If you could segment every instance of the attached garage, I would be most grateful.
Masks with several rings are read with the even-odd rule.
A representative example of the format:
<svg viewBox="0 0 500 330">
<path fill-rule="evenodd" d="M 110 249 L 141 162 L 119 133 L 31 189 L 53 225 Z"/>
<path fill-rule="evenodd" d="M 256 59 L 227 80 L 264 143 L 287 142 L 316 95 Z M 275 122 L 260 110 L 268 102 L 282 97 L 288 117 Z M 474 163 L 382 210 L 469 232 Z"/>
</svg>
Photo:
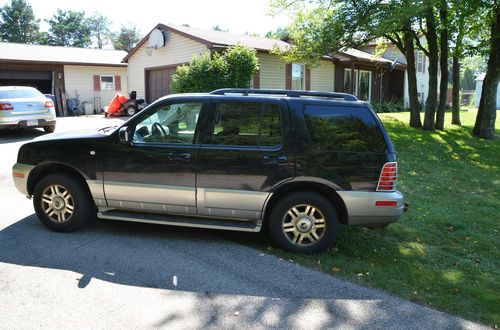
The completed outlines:
<svg viewBox="0 0 500 330">
<path fill-rule="evenodd" d="M 146 89 L 146 101 L 150 103 L 159 98 L 165 95 L 171 94 L 173 92 L 171 87 L 172 83 L 172 77 L 176 70 L 178 66 L 170 66 L 172 67 L 158 68 L 150 68 L 146 69 L 145 73 Z"/>
<path fill-rule="evenodd" d="M 98 112 L 106 106 L 116 93 L 128 94 L 127 81 L 127 65 L 121 61 L 127 54 L 123 51 L 34 45 L 0 42 L 0 86 L 30 86 L 36 88 L 45 94 L 53 94 L 56 99 L 56 108 L 58 116 L 64 116 L 69 114 L 67 107 L 67 99 L 77 100 L 79 104 L 89 103 L 93 104 L 94 111 Z M 96 76 L 100 84 L 96 87 L 95 82 Z"/>
</svg>

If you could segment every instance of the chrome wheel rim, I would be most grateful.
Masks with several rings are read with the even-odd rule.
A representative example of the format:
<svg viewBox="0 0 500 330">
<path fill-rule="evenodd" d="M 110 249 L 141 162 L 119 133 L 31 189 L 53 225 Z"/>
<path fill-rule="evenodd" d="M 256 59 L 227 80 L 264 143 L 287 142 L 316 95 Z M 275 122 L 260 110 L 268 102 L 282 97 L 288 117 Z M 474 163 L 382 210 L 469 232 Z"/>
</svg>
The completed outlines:
<svg viewBox="0 0 500 330">
<path fill-rule="evenodd" d="M 135 114 L 135 109 L 131 108 L 127 108 L 127 115 L 131 116 Z"/>
<path fill-rule="evenodd" d="M 306 204 L 299 204 L 289 209 L 285 214 L 283 218 L 282 225 L 283 232 L 285 236 L 292 244 L 300 246 L 309 246 L 315 244 L 323 238 L 326 227 L 325 217 L 321 211 L 312 205 Z"/>
<path fill-rule="evenodd" d="M 72 217 L 74 210 L 74 201 L 72 196 L 68 190 L 64 187 L 60 185 L 52 184 L 45 189 L 42 194 L 42 201 L 41 199 L 42 208 L 46 215 L 52 220 L 56 222 L 61 223 L 68 221 Z"/>
</svg>

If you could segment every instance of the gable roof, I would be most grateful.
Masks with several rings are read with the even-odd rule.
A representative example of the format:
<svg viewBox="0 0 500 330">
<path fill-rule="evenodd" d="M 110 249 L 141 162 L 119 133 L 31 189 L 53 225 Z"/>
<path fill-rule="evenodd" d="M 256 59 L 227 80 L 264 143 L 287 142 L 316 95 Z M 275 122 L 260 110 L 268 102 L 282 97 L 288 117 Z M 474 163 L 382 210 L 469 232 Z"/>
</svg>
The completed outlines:
<svg viewBox="0 0 500 330">
<path fill-rule="evenodd" d="M 126 51 L 109 50 L 71 47 L 51 46 L 0 42 L 0 60 L 5 61 L 21 62 L 52 63 L 65 64 L 86 65 L 109 66 L 126 66 L 122 61 L 123 57 L 127 55 Z"/>
<path fill-rule="evenodd" d="M 238 34 L 228 32 L 207 30 L 170 24 L 167 25 L 159 23 L 136 45 L 123 60 L 123 62 L 127 62 L 130 57 L 147 41 L 151 32 L 156 29 L 173 32 L 195 41 L 205 44 L 209 49 L 232 46 L 239 44 L 256 49 L 257 51 L 268 52 L 276 46 L 283 50 L 291 45 L 281 40 L 262 37 Z"/>
</svg>

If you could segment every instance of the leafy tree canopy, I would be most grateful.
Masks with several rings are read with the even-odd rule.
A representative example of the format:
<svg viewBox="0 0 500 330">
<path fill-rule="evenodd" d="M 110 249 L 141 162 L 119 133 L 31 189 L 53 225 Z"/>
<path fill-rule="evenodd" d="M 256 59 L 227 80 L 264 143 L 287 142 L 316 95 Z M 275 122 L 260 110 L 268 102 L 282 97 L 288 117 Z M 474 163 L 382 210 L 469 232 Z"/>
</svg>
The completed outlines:
<svg viewBox="0 0 500 330">
<path fill-rule="evenodd" d="M 78 12 L 76 11 L 64 11 L 59 8 L 52 18 L 46 20 L 49 25 L 48 39 L 48 43 L 52 45 L 62 46 L 83 47 L 88 47 L 91 43 L 91 30 L 88 19 L 85 16 L 85 11 Z"/>
<path fill-rule="evenodd" d="M 110 26 L 112 22 L 105 16 L 96 12 L 88 19 L 88 23 L 91 30 L 91 36 L 93 40 L 99 49 L 102 49 L 104 44 L 109 40 L 110 32 Z"/>
<path fill-rule="evenodd" d="M 0 8 L 0 40 L 4 41 L 22 43 L 36 43 L 39 35 L 39 19 L 36 19 L 31 5 L 24 0 L 12 0 L 10 4 L 6 4 Z"/>
<path fill-rule="evenodd" d="M 129 26 L 129 27 L 122 25 L 119 32 L 112 34 L 111 39 L 114 49 L 119 50 L 123 50 L 129 52 L 134 48 L 141 39 L 141 34 L 136 26 Z"/>
</svg>

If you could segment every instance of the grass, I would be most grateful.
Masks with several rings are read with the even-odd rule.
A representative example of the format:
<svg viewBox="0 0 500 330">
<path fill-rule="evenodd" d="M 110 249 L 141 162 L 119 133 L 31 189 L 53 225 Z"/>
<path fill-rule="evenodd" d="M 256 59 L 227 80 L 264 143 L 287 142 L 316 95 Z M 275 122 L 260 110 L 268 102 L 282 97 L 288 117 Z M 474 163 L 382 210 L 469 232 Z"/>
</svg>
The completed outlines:
<svg viewBox="0 0 500 330">
<path fill-rule="evenodd" d="M 401 220 L 385 229 L 369 229 L 358 227 L 344 227 L 340 234 L 334 247 L 322 254 L 300 255 L 289 253 L 273 248 L 266 234 L 256 244 L 254 236 L 244 236 L 237 239 L 269 250 L 276 255 L 363 285 L 381 289 L 406 299 L 473 320 L 478 320 L 497 328 L 500 323 L 500 195 L 500 141 L 489 141 L 472 137 L 470 132 L 474 123 L 476 111 L 461 112 L 463 127 L 447 125 L 444 131 L 428 132 L 408 127 L 409 113 L 387 113 L 380 116 L 396 147 L 400 164 L 399 188 L 411 204 L 410 209 Z M 500 127 L 500 114 L 497 114 L 496 127 Z M 446 123 L 451 121 L 451 115 L 447 114 Z"/>
</svg>

